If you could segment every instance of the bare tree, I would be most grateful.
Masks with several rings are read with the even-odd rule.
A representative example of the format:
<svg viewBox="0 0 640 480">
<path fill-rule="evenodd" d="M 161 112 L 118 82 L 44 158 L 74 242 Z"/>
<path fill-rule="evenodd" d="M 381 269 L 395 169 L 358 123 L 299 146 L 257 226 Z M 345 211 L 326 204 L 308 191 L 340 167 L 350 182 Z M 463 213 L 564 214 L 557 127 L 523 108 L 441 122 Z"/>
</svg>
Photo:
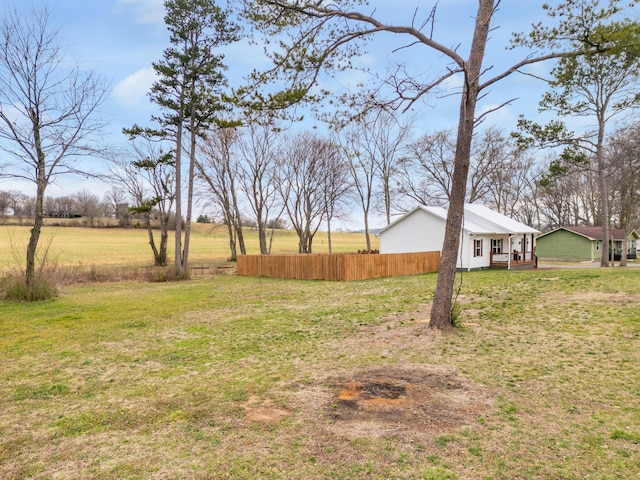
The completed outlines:
<svg viewBox="0 0 640 480">
<path fill-rule="evenodd" d="M 30 215 L 28 204 L 30 203 L 27 195 L 22 192 L 18 190 L 10 190 L 10 208 L 12 209 L 14 218 L 18 219 L 20 224 L 22 225 L 24 217 L 29 217 Z"/>
<path fill-rule="evenodd" d="M 335 144 L 331 143 L 328 147 L 323 159 L 325 163 L 323 167 L 326 173 L 321 186 L 324 206 L 324 216 L 327 227 L 328 252 L 332 254 L 332 221 L 342 217 L 343 211 L 351 197 L 350 193 L 353 187 L 353 183 L 351 178 L 349 165 L 345 163 L 340 152 L 340 148 Z"/>
<path fill-rule="evenodd" d="M 353 188 L 359 201 L 362 211 L 366 246 L 366 250 L 371 250 L 370 227 L 370 217 L 374 203 L 376 183 L 378 179 L 377 172 L 377 164 L 375 158 L 362 150 L 362 138 L 361 136 L 362 124 L 358 123 L 354 123 L 339 132 L 337 142 L 339 142 L 343 158 L 342 162 L 348 167 L 352 182 Z"/>
<path fill-rule="evenodd" d="M 514 218 L 541 231 L 545 229 L 542 219 L 540 201 L 540 193 L 541 188 L 539 182 L 544 167 L 540 166 L 534 161 L 529 170 L 529 175 L 525 177 L 521 200 L 518 209 L 514 211 L 513 219 Z"/>
<path fill-rule="evenodd" d="M 112 186 L 110 190 L 105 193 L 103 198 L 103 202 L 105 206 L 105 213 L 104 211 L 106 217 L 118 218 L 119 205 L 127 204 L 127 194 L 125 186 L 119 185 L 115 185 L 117 186 Z"/>
<path fill-rule="evenodd" d="M 327 158 L 334 153 L 332 144 L 325 139 L 309 132 L 302 132 L 290 138 L 284 143 L 279 170 L 279 186 L 278 190 L 291 223 L 299 238 L 299 253 L 312 253 L 312 245 L 314 237 L 325 218 L 326 210 L 324 193 L 325 179 L 329 175 Z"/>
<path fill-rule="evenodd" d="M 491 189 L 494 185 L 491 177 L 501 170 L 506 162 L 509 146 L 508 141 L 499 129 L 495 127 L 491 127 L 477 133 L 472 142 L 469 177 L 467 185 L 467 201 L 470 203 L 486 201 Z"/>
<path fill-rule="evenodd" d="M 29 196 L 25 196 L 25 197 L 21 204 L 22 206 L 21 211 L 23 216 L 32 219 L 35 215 L 36 205 L 36 201 L 35 197 Z"/>
<path fill-rule="evenodd" d="M 0 219 L 4 225 L 6 222 L 6 216 L 11 205 L 11 193 L 8 191 L 0 191 Z"/>
<path fill-rule="evenodd" d="M 0 26 L 0 148 L 16 163 L 10 163 L 3 176 L 25 179 L 33 183 L 36 192 L 35 199 L 34 223 L 27 247 L 25 273 L 27 295 L 31 296 L 35 281 L 36 252 L 43 223 L 43 204 L 47 187 L 56 175 L 80 170 L 76 161 L 81 156 L 90 156 L 97 153 L 98 142 L 96 137 L 103 125 L 94 119 L 97 107 L 106 99 L 107 91 L 103 82 L 92 73 L 83 73 L 77 68 L 69 68 L 56 42 L 56 33 L 49 25 L 49 11 L 45 8 L 28 12 L 12 10 L 5 13 Z"/>
<path fill-rule="evenodd" d="M 141 216 L 148 233 L 149 242 L 154 258 L 154 265 L 166 267 L 169 229 L 172 218 L 172 208 L 174 204 L 176 194 L 175 159 L 172 152 L 163 150 L 163 144 L 146 138 L 132 140 L 130 150 L 125 157 L 113 162 L 114 166 L 111 172 L 111 178 L 116 182 L 116 187 L 127 192 L 132 202 L 126 213 L 133 213 Z M 115 204 L 115 210 L 123 216 L 122 199 L 117 193 L 117 189 L 112 191 L 112 200 Z M 158 244 L 155 239 L 153 221 L 155 215 L 160 228 L 160 238 Z"/>
<path fill-rule="evenodd" d="M 242 182 L 242 187 L 250 207 L 255 217 L 258 230 L 260 254 L 268 254 L 270 250 L 267 244 L 267 234 L 268 224 L 275 208 L 276 212 L 275 220 L 281 215 L 283 208 L 282 204 L 278 202 L 277 187 L 277 158 L 280 132 L 279 128 L 267 122 L 251 121 L 244 130 L 238 145 L 238 152 L 242 160 L 240 167 Z"/>
<path fill-rule="evenodd" d="M 401 164 L 401 173 L 399 177 L 399 191 L 417 203 L 424 205 L 445 205 L 451 201 L 455 152 L 456 150 L 455 137 L 453 131 L 439 131 L 432 134 L 427 134 L 410 144 Z M 513 156 L 518 154 L 513 151 L 516 147 L 494 126 L 476 135 L 471 147 L 465 201 L 470 203 L 479 202 L 489 203 L 503 213 L 502 203 L 497 196 L 504 195 L 504 190 L 509 189 L 512 177 L 517 172 Z"/>
<path fill-rule="evenodd" d="M 49 216 L 57 216 L 61 218 L 71 218 L 79 215 L 75 198 L 71 195 L 64 195 L 59 197 L 47 198 L 47 201 L 51 200 L 53 209 L 49 211 Z"/>
<path fill-rule="evenodd" d="M 476 190 L 478 200 L 497 211 L 513 218 L 521 218 L 520 210 L 526 207 L 524 199 L 537 174 L 536 161 L 532 151 L 525 149 L 520 149 L 512 138 L 505 136 L 501 130 L 494 127 L 485 130 L 478 142 L 475 155 L 476 173 L 472 177 L 477 178 L 479 185 Z M 521 219 L 526 222 L 526 213 Z"/>
<path fill-rule="evenodd" d="M 379 211 L 385 215 L 386 225 L 391 223 L 393 191 L 396 178 L 399 172 L 399 163 L 410 140 L 412 129 L 412 120 L 408 119 L 403 124 L 394 113 L 383 109 L 374 109 L 356 120 L 357 124 L 352 131 L 351 145 L 357 148 L 359 155 L 369 158 L 374 168 L 373 172 L 377 178 L 374 194 L 380 206 Z"/>
<path fill-rule="evenodd" d="M 239 187 L 236 183 L 240 176 L 240 166 L 237 158 L 234 154 L 234 147 L 238 140 L 238 133 L 235 127 L 215 129 L 201 144 L 199 149 L 202 158 L 196 161 L 197 178 L 204 186 L 213 204 L 221 213 L 229 235 L 230 255 L 230 260 L 236 261 L 238 246 L 242 255 L 246 253 L 238 193 Z"/>
<path fill-rule="evenodd" d="M 611 137 L 606 154 L 608 164 L 612 165 L 612 178 L 611 178 L 613 205 L 612 212 L 617 227 L 623 229 L 626 233 L 621 251 L 620 266 L 627 266 L 627 254 L 630 250 L 627 241 L 628 236 L 640 220 L 640 207 L 638 203 L 640 199 L 640 177 L 637 173 L 640 169 L 640 125 L 637 121 L 629 126 L 619 128 Z"/>
<path fill-rule="evenodd" d="M 407 154 L 402 163 L 402 172 L 400 176 L 400 192 L 415 202 L 422 205 L 444 205 L 449 202 L 452 183 L 452 169 L 455 156 L 455 144 L 452 131 L 440 131 L 432 134 L 426 134 L 414 142 L 408 147 Z"/>
<path fill-rule="evenodd" d="M 103 210 L 101 202 L 98 196 L 86 189 L 82 189 L 74 195 L 75 203 L 75 210 L 84 218 L 85 226 L 88 221 L 88 226 L 92 227 L 96 226 L 96 220 L 98 220 L 98 227 L 100 223 L 99 220 Z"/>
<path fill-rule="evenodd" d="M 532 152 L 511 148 L 500 172 L 500 173 L 490 177 L 497 186 L 491 186 L 487 204 L 502 213 L 538 229 L 539 223 L 536 208 L 536 197 L 537 182 L 539 178 L 540 164 Z"/>
<path fill-rule="evenodd" d="M 600 194 L 597 175 L 591 170 L 578 165 L 559 166 L 557 161 L 551 161 L 551 173 L 547 170 L 541 177 L 538 183 L 540 187 L 538 194 L 538 199 L 541 210 L 541 216 L 549 229 L 567 225 L 595 225 L 601 223 L 602 213 L 600 204 L 597 200 Z"/>
</svg>

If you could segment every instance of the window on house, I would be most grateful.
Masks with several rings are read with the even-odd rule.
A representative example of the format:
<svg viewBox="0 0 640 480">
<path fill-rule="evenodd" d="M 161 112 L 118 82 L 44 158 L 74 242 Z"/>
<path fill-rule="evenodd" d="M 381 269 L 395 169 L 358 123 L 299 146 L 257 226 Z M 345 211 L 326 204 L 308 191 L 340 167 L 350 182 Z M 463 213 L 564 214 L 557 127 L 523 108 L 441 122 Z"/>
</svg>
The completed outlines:
<svg viewBox="0 0 640 480">
<path fill-rule="evenodd" d="M 482 245 L 483 247 L 483 240 L 481 239 L 475 239 L 474 242 L 474 257 L 479 257 L 483 256 L 482 249 L 483 251 Z"/>
<path fill-rule="evenodd" d="M 492 247 L 492 253 L 496 254 L 501 253 L 502 253 L 502 239 L 493 239 L 491 240 L 492 244 L 491 249 Z"/>
</svg>

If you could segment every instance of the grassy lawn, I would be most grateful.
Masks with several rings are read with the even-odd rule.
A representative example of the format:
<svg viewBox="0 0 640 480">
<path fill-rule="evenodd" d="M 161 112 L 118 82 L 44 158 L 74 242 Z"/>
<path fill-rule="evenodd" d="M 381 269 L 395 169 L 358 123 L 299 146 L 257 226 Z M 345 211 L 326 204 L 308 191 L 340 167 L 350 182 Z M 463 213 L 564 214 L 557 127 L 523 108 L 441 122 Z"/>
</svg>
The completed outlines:
<svg viewBox="0 0 640 480">
<path fill-rule="evenodd" d="M 70 286 L 54 301 L 31 305 L 0 302 L 0 478 L 131 479 L 258 479 L 373 479 L 623 479 L 640 477 L 640 283 L 635 269 L 609 269 L 470 272 L 463 275 L 460 294 L 463 328 L 449 334 L 430 331 L 426 326 L 436 275 L 337 283 L 247 278 L 230 275 L 178 283 L 119 283 Z"/>
</svg>

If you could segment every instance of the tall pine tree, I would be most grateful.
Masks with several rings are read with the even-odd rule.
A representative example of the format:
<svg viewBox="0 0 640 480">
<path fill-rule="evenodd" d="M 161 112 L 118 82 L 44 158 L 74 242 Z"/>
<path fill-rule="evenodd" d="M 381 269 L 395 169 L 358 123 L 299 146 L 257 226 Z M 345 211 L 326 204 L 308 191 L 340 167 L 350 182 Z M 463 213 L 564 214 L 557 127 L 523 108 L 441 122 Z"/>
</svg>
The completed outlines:
<svg viewBox="0 0 640 480">
<path fill-rule="evenodd" d="M 205 137 L 208 129 L 219 122 L 220 114 L 229 110 L 230 106 L 225 100 L 223 90 L 227 84 L 224 73 L 223 55 L 216 52 L 218 48 L 238 40 L 238 28 L 229 19 L 228 11 L 222 9 L 212 0 L 165 0 L 166 13 L 165 22 L 170 33 L 171 46 L 164 51 L 163 58 L 152 65 L 158 76 L 149 94 L 151 100 L 161 108 L 162 114 L 153 118 L 163 127 L 163 134 L 175 142 L 176 177 L 175 254 L 175 271 L 181 277 L 187 272 L 193 199 L 196 147 L 198 137 Z M 183 217 L 183 182 L 186 182 L 186 213 Z M 186 178 L 183 171 L 183 165 L 187 166 Z"/>
</svg>

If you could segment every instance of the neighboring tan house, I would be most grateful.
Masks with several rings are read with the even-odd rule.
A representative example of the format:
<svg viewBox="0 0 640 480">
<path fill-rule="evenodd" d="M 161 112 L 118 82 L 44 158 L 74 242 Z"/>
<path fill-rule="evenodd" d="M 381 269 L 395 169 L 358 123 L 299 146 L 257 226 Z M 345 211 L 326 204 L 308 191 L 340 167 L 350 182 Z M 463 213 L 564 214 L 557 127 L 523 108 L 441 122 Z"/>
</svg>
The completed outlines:
<svg viewBox="0 0 640 480">
<path fill-rule="evenodd" d="M 537 265 L 534 253 L 534 239 L 539 231 L 481 205 L 466 204 L 464 208 L 464 216 L 458 260 L 458 269 L 465 270 L 488 268 L 532 268 Z M 399 253 L 433 251 L 442 251 L 447 213 L 446 208 L 419 206 L 395 221 L 378 233 L 380 253 Z"/>
<path fill-rule="evenodd" d="M 573 226 L 571 227 L 561 227 L 541 235 L 536 240 L 536 253 L 539 258 L 553 260 L 594 261 L 602 259 L 603 237 L 602 227 Z M 615 261 L 620 259 L 623 246 L 623 240 L 626 235 L 628 240 L 627 251 L 627 258 L 636 259 L 636 246 L 639 236 L 635 229 L 627 235 L 623 229 L 611 229 L 610 234 L 613 239 L 613 251 Z"/>
</svg>

